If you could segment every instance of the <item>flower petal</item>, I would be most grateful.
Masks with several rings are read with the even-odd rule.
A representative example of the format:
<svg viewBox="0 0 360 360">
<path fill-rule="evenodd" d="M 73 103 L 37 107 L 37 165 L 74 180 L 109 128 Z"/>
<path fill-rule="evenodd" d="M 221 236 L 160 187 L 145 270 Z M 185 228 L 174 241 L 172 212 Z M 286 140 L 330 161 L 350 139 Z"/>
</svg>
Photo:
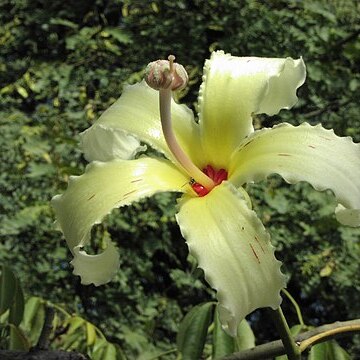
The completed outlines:
<svg viewBox="0 0 360 360">
<path fill-rule="evenodd" d="M 73 274 L 81 276 L 81 284 L 87 285 L 92 283 L 97 286 L 104 284 L 111 280 L 115 275 L 119 267 L 119 255 L 117 250 L 111 241 L 107 241 L 107 248 L 101 254 L 95 255 L 90 255 L 83 251 L 81 249 L 80 245 L 73 248 L 74 259 L 71 262 L 74 268 Z"/>
<path fill-rule="evenodd" d="M 208 163 L 218 168 L 225 167 L 233 151 L 243 139 L 253 131 L 251 113 L 265 113 L 272 115 L 278 112 L 283 108 L 290 108 L 297 102 L 296 89 L 303 84 L 306 75 L 305 66 L 302 59 L 294 60 L 290 58 L 282 59 L 247 57 L 234 57 L 221 51 L 212 53 L 211 59 L 206 61 L 204 69 L 204 81 L 200 89 L 199 102 L 199 116 L 204 152 L 209 156 Z"/>
<path fill-rule="evenodd" d="M 114 260 L 118 257 L 114 245 L 109 245 L 103 254 L 87 257 L 80 250 L 90 239 L 92 226 L 101 222 L 103 218 L 114 208 L 130 204 L 135 201 L 152 195 L 158 192 L 169 191 L 186 191 L 188 187 L 188 177 L 184 175 L 168 161 L 149 158 L 141 158 L 136 160 L 115 160 L 107 163 L 95 162 L 89 164 L 84 175 L 76 177 L 71 177 L 68 188 L 64 194 L 55 196 L 52 200 L 52 204 L 55 211 L 57 222 L 62 230 L 68 245 L 75 257 L 74 261 L 76 274 L 80 275 L 84 284 L 92 283 L 99 285 L 111 280 L 111 276 L 118 267 L 118 261 Z M 92 277 L 93 273 L 98 275 Z"/>
<path fill-rule="evenodd" d="M 141 146 L 139 141 L 134 137 L 123 131 L 118 129 L 111 129 L 100 124 L 95 127 L 90 128 L 81 134 L 81 147 L 84 151 L 84 155 L 87 161 L 108 161 L 116 159 L 132 159 L 140 152 L 146 150 L 146 146 Z"/>
<path fill-rule="evenodd" d="M 248 182 L 259 181 L 274 173 L 281 175 L 287 182 L 292 184 L 302 181 L 309 182 L 317 190 L 322 191 L 328 189 L 332 190 L 340 204 L 336 211 L 337 219 L 345 225 L 360 226 L 360 144 L 354 144 L 350 137 L 344 138 L 336 136 L 332 130 L 325 129 L 320 125 L 314 126 L 304 123 L 297 127 L 288 124 L 281 124 L 271 129 L 263 129 L 254 133 L 240 145 L 239 149 L 234 154 L 229 171 L 229 178 L 231 182 L 238 186 Z"/>
<path fill-rule="evenodd" d="M 81 134 L 82 140 L 83 150 L 87 159 L 98 159 L 103 160 L 102 154 L 103 150 L 97 146 L 100 141 L 102 146 L 109 147 L 106 143 L 106 137 L 110 137 L 109 132 L 112 133 L 112 140 L 111 149 L 105 151 L 119 156 L 123 153 L 130 136 L 134 137 L 138 140 L 146 143 L 163 154 L 168 158 L 173 160 L 173 156 L 168 148 L 162 132 L 160 119 L 159 106 L 159 92 L 150 88 L 144 81 L 133 85 L 129 85 L 125 87 L 121 96 L 113 105 L 104 112 L 94 125 Z M 199 130 L 194 118 L 192 111 L 184 105 L 178 105 L 173 99 L 171 107 L 174 131 L 180 144 L 188 155 L 196 157 L 196 153 L 199 148 Z M 136 153 L 136 147 L 134 143 L 125 158 L 131 158 L 127 156 Z M 100 157 L 94 157 L 94 150 L 100 151 Z"/>
<path fill-rule="evenodd" d="M 285 285 L 285 278 L 280 271 L 280 262 L 274 257 L 274 249 L 270 243 L 269 235 L 254 212 L 248 208 L 239 191 L 230 182 L 223 182 L 204 197 L 191 198 L 185 195 L 180 203 L 180 210 L 176 217 L 182 233 L 187 242 L 190 252 L 197 258 L 199 265 L 205 272 L 206 279 L 213 288 L 217 290 L 219 305 L 220 320 L 224 328 L 230 335 L 235 336 L 239 322 L 248 314 L 259 307 L 268 307 L 277 308 L 280 304 L 281 300 L 279 292 Z"/>
</svg>

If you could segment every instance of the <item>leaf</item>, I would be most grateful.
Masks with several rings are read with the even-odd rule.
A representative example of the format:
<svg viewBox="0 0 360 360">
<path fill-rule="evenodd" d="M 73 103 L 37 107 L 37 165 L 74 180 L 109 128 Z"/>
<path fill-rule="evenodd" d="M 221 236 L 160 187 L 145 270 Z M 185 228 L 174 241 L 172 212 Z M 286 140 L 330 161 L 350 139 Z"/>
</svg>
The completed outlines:
<svg viewBox="0 0 360 360">
<path fill-rule="evenodd" d="M 238 334 L 236 340 L 236 349 L 237 351 L 249 349 L 255 346 L 255 336 L 248 322 L 247 322 L 245 318 L 239 325 L 238 328 Z"/>
<path fill-rule="evenodd" d="M 44 301 L 37 297 L 32 297 L 26 302 L 25 306 L 23 320 L 21 325 L 28 335 L 32 344 L 36 344 L 41 332 L 44 323 L 45 317 L 45 308 Z"/>
<path fill-rule="evenodd" d="M 101 360 L 111 360 L 116 359 L 116 350 L 114 345 L 110 343 L 106 343 L 105 350 L 102 356 Z"/>
<path fill-rule="evenodd" d="M 29 226 L 34 223 L 41 214 L 49 209 L 49 205 L 48 204 L 44 205 L 39 205 L 29 206 L 24 208 L 17 212 L 14 216 L 10 217 L 5 217 L 0 223 L 0 235 L 16 235 L 22 231 L 25 228 Z"/>
<path fill-rule="evenodd" d="M 313 12 L 322 16 L 328 20 L 333 23 L 336 23 L 336 16 L 332 13 L 324 6 L 320 3 L 314 2 L 307 2 L 303 5 L 305 5 L 306 10 Z"/>
<path fill-rule="evenodd" d="M 9 267 L 2 265 L 1 269 L 0 282 L 0 315 L 10 308 L 14 300 L 15 295 L 16 291 L 16 286 L 17 280 L 11 269 Z"/>
<path fill-rule="evenodd" d="M 74 29 L 76 29 L 78 28 L 78 24 L 75 23 L 66 19 L 58 18 L 51 18 L 50 20 L 50 24 L 55 25 L 60 25 Z"/>
<path fill-rule="evenodd" d="M 184 318 L 180 325 L 179 331 L 177 335 L 177 343 L 178 349 L 182 355 L 182 360 L 189 360 L 200 359 L 205 344 L 207 333 L 211 320 L 211 316 L 213 304 L 212 302 L 207 302 L 209 303 L 200 304 L 194 307 Z"/>
<path fill-rule="evenodd" d="M 119 345 L 108 342 L 104 339 L 97 339 L 97 340 L 93 348 L 93 352 L 91 354 L 91 359 L 94 360 L 126 360 L 126 357 Z"/>
<path fill-rule="evenodd" d="M 87 346 L 90 346 L 94 345 L 95 342 L 97 337 L 96 334 L 96 329 L 92 323 L 86 322 L 86 340 Z"/>
<path fill-rule="evenodd" d="M 108 342 L 105 338 L 97 338 L 95 343 L 90 354 L 89 354 L 91 359 L 94 360 L 126 360 L 126 357 L 119 345 Z"/>
<path fill-rule="evenodd" d="M 84 336 L 83 332 L 79 331 L 69 334 L 70 333 L 66 333 L 64 336 L 62 347 L 65 350 L 73 350 L 77 349 L 79 351 L 86 351 L 84 344 Z"/>
<path fill-rule="evenodd" d="M 9 323 L 13 324 L 17 326 L 20 324 L 23 318 L 24 312 L 24 297 L 22 289 L 19 280 L 17 280 L 16 283 L 16 290 L 14 298 L 14 302 L 10 308 L 9 317 Z"/>
<path fill-rule="evenodd" d="M 69 329 L 68 329 L 67 333 L 70 334 L 74 333 L 78 328 L 86 324 L 86 321 L 82 318 L 78 316 L 73 316 L 67 321 L 69 325 Z"/>
<path fill-rule="evenodd" d="M 29 173 L 26 176 L 29 178 L 37 178 L 54 174 L 56 170 L 53 164 L 31 162 L 28 169 Z"/>
<path fill-rule="evenodd" d="M 23 350 L 27 351 L 31 348 L 31 344 L 27 338 L 22 330 L 16 326 L 12 324 L 9 325 L 10 329 L 10 334 L 9 345 L 8 349 L 11 350 Z"/>
<path fill-rule="evenodd" d="M 212 357 L 215 359 L 220 358 L 226 355 L 232 354 L 235 350 L 235 343 L 234 339 L 225 332 L 222 328 L 219 318 L 218 312 L 216 307 L 214 315 L 214 320 L 213 343 L 213 350 Z"/>
<path fill-rule="evenodd" d="M 351 360 L 351 358 L 347 352 L 334 340 L 329 341 L 314 345 L 311 349 L 307 360 Z"/>
<path fill-rule="evenodd" d="M 118 28 L 113 27 L 111 28 L 109 27 L 104 29 L 101 34 L 103 36 L 107 36 L 108 33 L 110 35 L 120 43 L 125 44 L 130 44 L 133 42 L 129 34 Z"/>
<path fill-rule="evenodd" d="M 334 269 L 335 265 L 334 261 L 331 261 L 327 263 L 326 264 L 320 271 L 320 277 L 327 277 L 331 275 Z"/>
<path fill-rule="evenodd" d="M 23 87 L 19 85 L 17 85 L 16 88 L 17 92 L 24 98 L 27 98 L 29 95 L 26 89 Z"/>
</svg>

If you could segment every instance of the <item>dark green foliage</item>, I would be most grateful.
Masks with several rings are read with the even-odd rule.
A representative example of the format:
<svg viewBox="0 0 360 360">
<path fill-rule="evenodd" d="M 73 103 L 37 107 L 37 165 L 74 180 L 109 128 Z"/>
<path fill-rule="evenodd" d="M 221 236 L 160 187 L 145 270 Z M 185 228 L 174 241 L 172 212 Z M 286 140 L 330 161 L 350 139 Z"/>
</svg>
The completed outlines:
<svg viewBox="0 0 360 360">
<path fill-rule="evenodd" d="M 110 235 L 116 240 L 122 256 L 121 269 L 113 282 L 100 288 L 81 286 L 77 278 L 71 275 L 70 256 L 59 233 L 55 231 L 49 201 L 54 194 L 64 191 L 69 176 L 82 174 L 85 164 L 78 148 L 78 133 L 85 129 L 119 96 L 124 83 L 139 81 L 148 62 L 173 52 L 190 73 L 190 89 L 182 101 L 194 107 L 204 61 L 213 49 L 223 49 L 235 55 L 304 57 L 308 72 L 307 82 L 299 91 L 299 102 L 293 111 L 284 111 L 272 118 L 260 116 L 256 120 L 257 125 L 270 126 L 281 121 L 321 123 L 342 136 L 353 136 L 355 141 L 360 142 L 359 101 L 360 77 L 359 6 L 356 0 L 278 1 L 199 0 L 155 1 L 118 0 L 60 1 L 0 0 L 0 120 L 1 126 L 0 151 L 0 263 L 10 264 L 21 280 L 26 294 L 38 295 L 52 301 L 66 303 L 70 311 L 78 311 L 101 328 L 113 342 L 120 343 L 130 357 L 173 348 L 180 320 L 191 307 L 214 297 L 187 251 L 173 216 L 176 210 L 174 195 L 164 194 L 112 213 L 94 232 L 99 238 Z M 315 324 L 348 319 L 359 316 L 359 230 L 342 227 L 334 219 L 332 194 L 317 193 L 305 184 L 290 186 L 274 177 L 267 182 L 251 186 L 254 204 L 272 237 L 289 278 L 289 290 L 302 307 L 306 323 Z M 261 340 L 271 337 L 272 331 L 257 320 L 264 316 L 257 311 L 251 318 L 257 337 Z M 285 301 L 285 311 L 296 324 L 296 317 Z"/>
<path fill-rule="evenodd" d="M 182 360 L 188 360 L 197 359 L 201 357 L 205 343 L 209 325 L 211 324 L 214 304 L 209 302 L 203 304 L 199 304 L 192 308 L 190 312 L 185 317 L 181 323 L 177 337 L 177 347 L 182 356 Z"/>
</svg>

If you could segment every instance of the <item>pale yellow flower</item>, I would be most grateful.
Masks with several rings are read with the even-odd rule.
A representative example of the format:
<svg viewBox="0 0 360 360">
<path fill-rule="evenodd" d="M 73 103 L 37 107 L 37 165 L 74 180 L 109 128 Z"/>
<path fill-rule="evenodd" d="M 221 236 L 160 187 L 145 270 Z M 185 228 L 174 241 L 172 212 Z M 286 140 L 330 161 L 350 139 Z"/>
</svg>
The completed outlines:
<svg viewBox="0 0 360 360">
<path fill-rule="evenodd" d="M 280 291 L 285 285 L 285 278 L 280 269 L 281 263 L 275 258 L 269 235 L 254 211 L 250 207 L 247 195 L 242 187 L 247 183 L 262 180 L 274 173 L 281 175 L 289 184 L 307 180 L 317 190 L 331 189 L 339 202 L 335 216 L 345 225 L 360 226 L 360 146 L 350 139 L 337 137 L 333 131 L 304 123 L 297 127 L 286 124 L 254 131 L 251 114 L 276 114 L 282 109 L 290 109 L 297 102 L 296 89 L 304 83 L 306 74 L 303 60 L 244 57 L 233 57 L 218 50 L 205 63 L 203 80 L 199 96 L 199 122 L 195 121 L 190 109 L 171 100 L 172 129 L 181 148 L 192 164 L 188 169 L 168 146 L 161 127 L 159 108 L 159 92 L 152 89 L 144 82 L 125 88 L 122 95 L 100 118 L 94 125 L 82 134 L 82 145 L 86 159 L 91 162 L 82 176 L 71 178 L 66 192 L 53 198 L 52 202 L 58 223 L 74 256 L 74 273 L 81 276 L 82 283 L 99 285 L 108 282 L 118 270 L 119 256 L 111 241 L 104 252 L 98 255 L 88 255 L 82 249 L 89 240 L 92 226 L 101 222 L 110 211 L 156 193 L 168 191 L 183 193 L 179 201 L 176 218 L 190 251 L 204 270 L 206 279 L 217 292 L 221 324 L 229 334 L 235 335 L 238 324 L 248 314 L 258 307 L 277 308 L 281 303 Z M 165 158 L 134 157 L 143 150 L 145 143 L 163 154 Z"/>
</svg>

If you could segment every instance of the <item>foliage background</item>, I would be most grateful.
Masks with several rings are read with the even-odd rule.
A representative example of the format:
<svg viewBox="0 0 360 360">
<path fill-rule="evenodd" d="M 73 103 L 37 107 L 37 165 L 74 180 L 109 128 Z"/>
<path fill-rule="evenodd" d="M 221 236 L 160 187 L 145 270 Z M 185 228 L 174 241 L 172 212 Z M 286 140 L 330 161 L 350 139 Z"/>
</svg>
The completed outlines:
<svg viewBox="0 0 360 360">
<path fill-rule="evenodd" d="M 175 222 L 175 196 L 164 194 L 112 213 L 103 225 L 96 228 L 94 237 L 110 236 L 116 240 L 122 255 L 121 269 L 112 283 L 99 288 L 81 286 L 68 263 L 70 256 L 60 233 L 55 230 L 49 202 L 52 196 L 65 190 L 69 176 L 81 174 L 86 164 L 78 149 L 78 134 L 89 126 L 120 94 L 124 84 L 138 82 L 147 63 L 174 53 L 190 74 L 190 86 L 181 101 L 196 109 L 196 96 L 200 84 L 203 63 L 213 49 L 222 49 L 237 56 L 304 57 L 308 72 L 307 82 L 299 91 L 299 102 L 295 108 L 270 118 L 261 116 L 255 119 L 257 126 L 271 126 L 281 121 L 321 123 L 341 136 L 352 136 L 356 142 L 360 141 L 359 113 L 360 63 L 359 23 L 360 5 L 354 0 L 295 1 L 177 0 L 136 1 L 126 0 L 84 0 L 73 2 L 34 0 L 0 0 L 0 121 L 1 125 L 0 182 L 0 262 L 11 266 L 20 278 L 26 294 L 36 295 L 64 305 L 98 325 L 112 341 L 119 343 L 128 355 L 143 358 L 155 351 L 173 348 L 179 321 L 193 305 L 215 298 L 192 259 L 187 257 L 187 249 Z M 330 193 L 317 193 L 304 183 L 289 187 L 274 175 L 268 182 L 249 186 L 254 203 L 271 234 L 278 258 L 284 261 L 283 269 L 289 276 L 288 289 L 301 305 L 306 322 L 313 325 L 358 317 L 360 312 L 359 230 L 340 226 L 334 219 L 333 210 L 335 204 Z M 259 341 L 272 338 L 273 332 L 263 311 L 257 311 L 249 317 Z M 354 354 L 360 354 L 359 342 L 347 339 L 342 343 Z M 297 316 L 286 300 L 283 308 L 293 324 Z"/>
</svg>

